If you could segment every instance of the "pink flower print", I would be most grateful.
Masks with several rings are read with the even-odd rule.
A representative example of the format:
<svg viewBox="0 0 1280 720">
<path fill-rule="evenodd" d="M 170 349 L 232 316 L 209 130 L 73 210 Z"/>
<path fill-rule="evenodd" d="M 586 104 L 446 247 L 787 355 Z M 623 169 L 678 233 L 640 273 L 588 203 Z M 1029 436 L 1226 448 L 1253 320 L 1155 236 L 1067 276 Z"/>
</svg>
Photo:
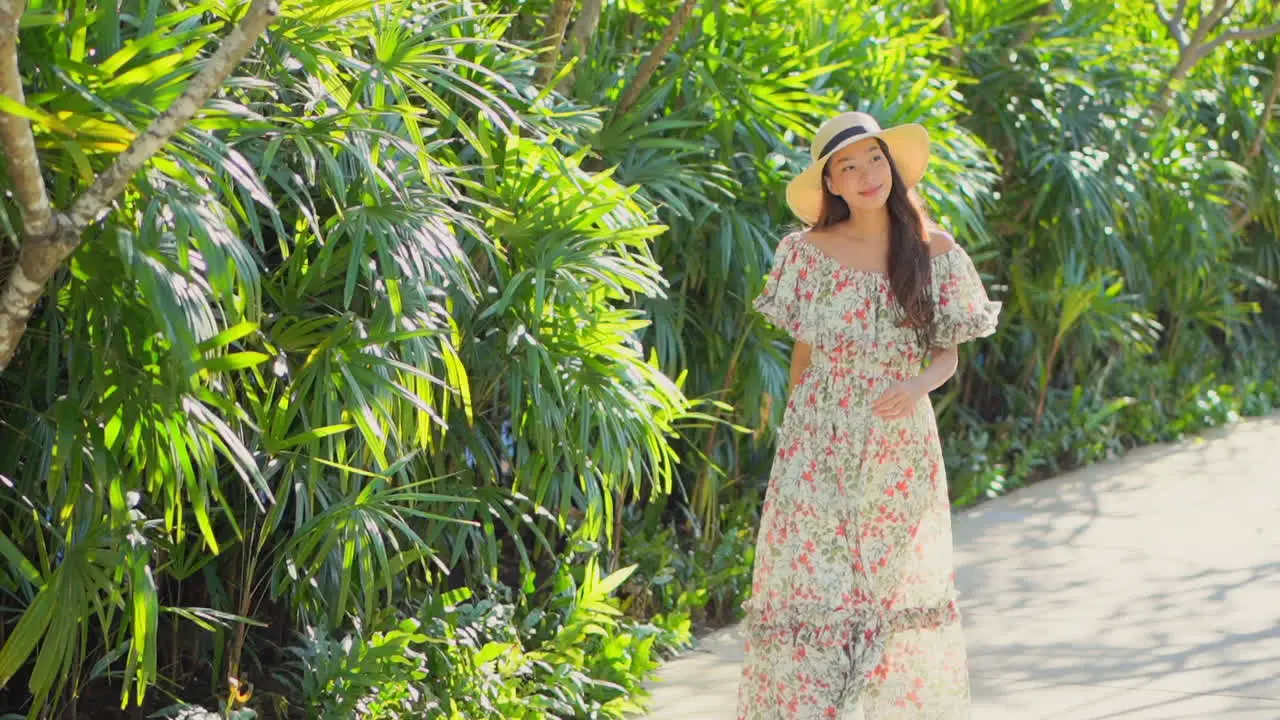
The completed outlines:
<svg viewBox="0 0 1280 720">
<path fill-rule="evenodd" d="M 792 567 L 793 571 L 797 571 L 800 567 L 804 567 L 809 574 L 814 574 L 814 568 L 808 553 L 801 553 L 795 560 Z"/>
<path fill-rule="evenodd" d="M 869 402 L 884 390 L 917 372 L 924 353 L 893 300 L 892 286 L 883 276 L 874 282 L 864 274 L 838 272 L 813 252 L 790 255 L 788 303 L 806 332 L 812 319 L 827 328 L 819 345 L 827 360 L 809 373 L 788 405 L 788 423 L 774 467 L 779 488 L 762 529 L 765 552 L 759 553 L 753 593 L 759 609 L 743 694 L 746 717 L 839 718 L 843 710 L 834 693 L 847 681 L 848 664 L 819 662 L 818 654 L 836 656 L 851 639 L 876 643 L 898 631 L 899 617 L 915 624 L 917 611 L 926 611 L 917 647 L 890 646 L 895 652 L 856 670 L 880 686 L 865 697 L 867 716 L 918 716 L 928 709 L 958 706 L 965 688 L 963 645 L 952 647 L 957 634 L 935 635 L 926 631 L 958 619 L 943 619 L 937 611 L 940 591 L 951 593 L 955 577 L 932 550 L 938 542 L 948 546 L 945 470 L 927 399 L 909 421 L 885 424 L 870 416 Z M 974 303 L 966 281 L 957 284 L 945 261 L 935 266 L 935 292 L 941 284 L 945 318 L 963 318 L 966 306 Z M 839 617 L 884 615 L 889 624 L 876 634 L 866 627 L 833 622 L 832 613 Z M 795 624 L 805 628 L 806 642 L 796 642 Z M 980 297 L 971 313 L 985 309 Z M 797 272 L 810 282 L 796 284 Z"/>
</svg>

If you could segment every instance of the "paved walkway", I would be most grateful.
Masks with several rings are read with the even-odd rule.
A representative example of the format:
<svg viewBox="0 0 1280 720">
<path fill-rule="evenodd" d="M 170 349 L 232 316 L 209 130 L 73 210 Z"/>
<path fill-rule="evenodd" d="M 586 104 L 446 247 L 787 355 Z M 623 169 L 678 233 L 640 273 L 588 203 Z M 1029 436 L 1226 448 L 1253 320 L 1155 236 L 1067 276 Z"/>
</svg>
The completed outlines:
<svg viewBox="0 0 1280 720">
<path fill-rule="evenodd" d="M 958 586 L 969 648 L 974 720 L 1277 720 L 1280 716 L 1280 415 L 1209 432 L 1197 440 L 1136 450 L 1118 461 L 1094 466 L 1024 488 L 954 516 Z M 734 626 L 703 638 L 696 649 L 666 664 L 652 687 L 651 719 L 732 720 L 742 652 L 741 630 Z"/>
</svg>

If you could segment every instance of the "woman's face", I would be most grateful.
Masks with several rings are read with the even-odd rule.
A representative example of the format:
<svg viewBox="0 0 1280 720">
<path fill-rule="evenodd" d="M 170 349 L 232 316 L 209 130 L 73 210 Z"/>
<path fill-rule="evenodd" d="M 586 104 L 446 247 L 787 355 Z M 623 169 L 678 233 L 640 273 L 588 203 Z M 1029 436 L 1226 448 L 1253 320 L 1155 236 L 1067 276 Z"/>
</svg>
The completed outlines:
<svg viewBox="0 0 1280 720">
<path fill-rule="evenodd" d="M 852 211 L 876 209 L 883 207 L 887 201 L 892 187 L 892 175 L 888 158 L 876 138 L 870 138 L 850 145 L 836 152 L 828 162 L 826 184 L 830 192 L 844 199 Z"/>
</svg>

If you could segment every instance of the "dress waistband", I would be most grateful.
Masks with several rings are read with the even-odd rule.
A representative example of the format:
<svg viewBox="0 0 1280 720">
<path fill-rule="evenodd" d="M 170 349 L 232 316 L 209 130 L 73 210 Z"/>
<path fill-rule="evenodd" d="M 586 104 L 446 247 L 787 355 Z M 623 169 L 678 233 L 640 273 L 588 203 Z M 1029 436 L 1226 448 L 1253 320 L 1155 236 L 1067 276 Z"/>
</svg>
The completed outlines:
<svg viewBox="0 0 1280 720">
<path fill-rule="evenodd" d="M 849 352 L 828 353 L 815 348 L 810 355 L 810 372 L 835 378 L 847 378 L 853 380 L 881 380 L 885 379 L 902 380 L 918 374 L 922 368 L 914 366 L 905 358 L 881 359 L 865 353 Z"/>
</svg>

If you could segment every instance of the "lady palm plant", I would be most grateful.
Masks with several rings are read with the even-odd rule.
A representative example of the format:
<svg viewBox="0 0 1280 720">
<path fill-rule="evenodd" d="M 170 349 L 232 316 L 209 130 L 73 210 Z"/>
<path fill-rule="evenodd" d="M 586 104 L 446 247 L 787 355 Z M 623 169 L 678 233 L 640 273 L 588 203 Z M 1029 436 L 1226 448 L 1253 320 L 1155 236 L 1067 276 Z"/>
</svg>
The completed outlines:
<svg viewBox="0 0 1280 720">
<path fill-rule="evenodd" d="M 133 705 L 145 691 L 221 693 L 208 677 L 263 678 L 302 628 L 348 624 L 371 637 L 399 614 L 441 605 L 436 589 L 501 582 L 557 595 L 575 574 L 557 565 L 612 540 L 626 503 L 691 518 L 694 533 L 713 540 L 723 501 L 765 470 L 768 434 L 787 390 L 786 344 L 749 312 L 777 238 L 793 226 L 780 195 L 787 178 L 807 161 L 802 141 L 820 120 L 845 106 L 931 127 L 936 169 L 922 192 L 933 216 L 956 233 L 1008 303 L 1003 332 L 968 355 L 964 374 L 940 398 L 945 433 L 982 420 L 1021 468 L 1035 466 L 1033 449 L 1118 412 L 1141 366 L 1167 381 L 1209 376 L 1227 337 L 1242 361 L 1265 341 L 1251 304 L 1275 298 L 1276 183 L 1264 170 L 1274 163 L 1275 44 L 1225 47 L 1193 68 L 1195 88 L 1166 118 L 1149 112 L 1176 52 L 1148 4 L 951 1 L 945 25 L 929 0 L 871 13 L 850 12 L 846 3 L 743 0 L 699 4 L 683 27 L 671 24 L 669 3 L 627 0 L 570 23 L 572 79 L 538 54 L 550 0 L 479 3 L 293 0 L 212 102 L 147 164 L 48 287 L 16 359 L 0 376 L 0 482 L 5 482 L 0 678 L 33 718 L 112 684 Z M 21 28 L 23 84 L 54 206 L 63 207 L 181 92 L 240 11 L 236 4 L 131 0 L 108 8 L 51 0 L 32 4 Z M 11 239 L 24 230 L 11 198 L 0 195 L 0 226 Z"/>
<path fill-rule="evenodd" d="M 215 101 L 146 167 L 49 292 L 18 358 L 5 374 L 3 479 L 13 490 L 1 548 L 13 568 L 2 578 L 11 618 L 0 653 L 0 678 L 31 689 L 31 716 L 82 697 L 104 676 L 132 683 L 122 701 L 137 705 L 162 674 L 178 689 L 204 674 L 195 660 L 213 649 L 213 677 L 251 673 L 296 624 L 374 620 L 415 593 L 497 574 L 508 562 L 532 565 L 525 546 L 573 534 L 587 541 L 608 538 L 615 504 L 635 492 L 664 491 L 672 473 L 671 437 L 690 411 L 678 384 L 664 377 L 635 341 L 645 322 L 627 305 L 663 288 L 644 242 L 658 231 L 634 193 L 553 150 L 586 116 L 525 95 L 512 80 L 532 71 L 529 54 L 500 42 L 508 20 L 441 3 L 286 3 L 269 37 Z M 73 192 L 119 148 L 109 137 L 135 131 L 174 96 L 226 16 L 215 2 L 187 8 L 142 2 L 84 16 L 71 24 L 33 24 L 23 32 L 29 99 L 47 117 L 98 131 L 66 139 L 51 122 L 36 127 L 55 200 Z M 34 15 L 71 12 L 71 7 L 33 6 Z"/>
<path fill-rule="evenodd" d="M 930 22 L 911 18 L 906 9 L 872 20 L 831 3 L 758 1 L 709 4 L 697 14 L 633 110 L 612 114 L 590 144 L 626 183 L 640 185 L 659 205 L 659 216 L 671 230 L 655 240 L 654 251 L 673 290 L 669 297 L 648 299 L 644 305 L 655 321 L 645 337 L 669 374 L 688 372 L 688 393 L 723 402 L 722 416 L 745 427 L 769 427 L 781 412 L 787 384 L 785 347 L 742 308 L 758 291 L 773 246 L 792 222 L 779 202 L 786 179 L 807 161 L 801 143 L 825 117 L 844 107 L 873 111 L 889 122 L 921 121 L 934 126 L 939 171 L 927 192 L 934 214 L 963 236 L 981 232 L 981 208 L 993 176 L 983 147 L 950 123 L 958 113 L 952 74 L 934 60 L 922 59 L 919 48 L 939 46 Z M 715 540 L 719 508 L 726 490 L 761 472 L 760 444 L 718 424 L 691 434 L 685 452 L 700 458 L 700 464 L 681 477 L 681 493 L 707 541 Z M 649 47 L 668 27 L 662 4 L 629 4 L 634 13 L 605 12 L 591 53 L 575 71 L 574 93 L 584 101 L 621 92 L 628 85 L 613 80 L 639 47 Z"/>
</svg>

